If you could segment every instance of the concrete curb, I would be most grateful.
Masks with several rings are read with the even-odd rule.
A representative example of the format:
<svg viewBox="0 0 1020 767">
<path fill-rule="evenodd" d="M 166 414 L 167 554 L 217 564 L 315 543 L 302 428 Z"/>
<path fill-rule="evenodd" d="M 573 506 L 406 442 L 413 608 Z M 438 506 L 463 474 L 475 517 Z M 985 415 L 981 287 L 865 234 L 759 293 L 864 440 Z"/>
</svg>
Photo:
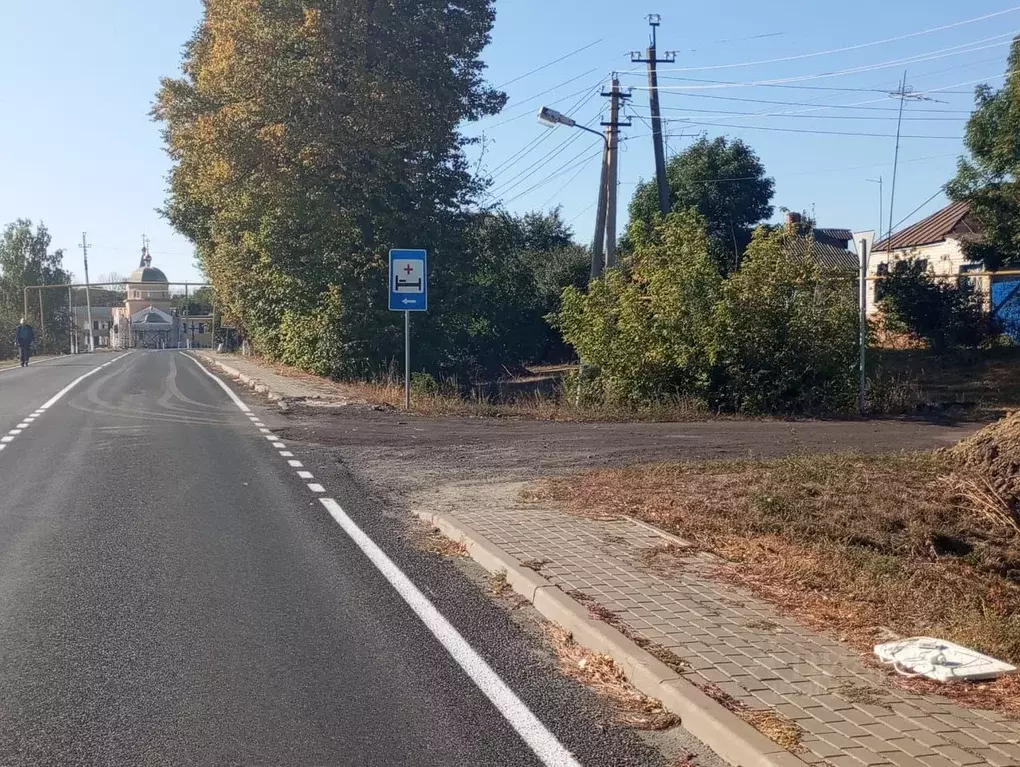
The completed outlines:
<svg viewBox="0 0 1020 767">
<path fill-rule="evenodd" d="M 609 655 L 619 664 L 635 687 L 648 696 L 658 699 L 671 711 L 681 717 L 683 727 L 733 767 L 806 767 L 806 763 L 790 752 L 780 747 L 611 626 L 590 616 L 582 606 L 535 571 L 522 567 L 518 561 L 469 526 L 449 515 L 411 510 L 414 514 L 452 540 L 463 543 L 471 557 L 489 572 L 505 571 L 507 582 L 545 617 L 571 632 L 577 642 L 592 650 Z"/>
<path fill-rule="evenodd" d="M 217 368 L 229 377 L 258 394 L 266 396 L 270 401 L 281 402 L 287 398 L 274 391 L 267 385 L 208 355 L 201 352 L 192 351 L 193 356 L 210 366 Z"/>
</svg>

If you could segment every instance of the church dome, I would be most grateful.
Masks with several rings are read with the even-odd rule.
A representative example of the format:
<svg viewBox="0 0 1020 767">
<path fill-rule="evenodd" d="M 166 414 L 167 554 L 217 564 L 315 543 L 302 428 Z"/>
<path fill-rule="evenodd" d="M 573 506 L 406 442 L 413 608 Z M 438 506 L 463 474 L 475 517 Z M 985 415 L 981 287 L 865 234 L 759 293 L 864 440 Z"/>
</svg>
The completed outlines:
<svg viewBox="0 0 1020 767">
<path fill-rule="evenodd" d="M 128 283 L 169 283 L 168 279 L 164 273 L 159 269 L 151 266 L 137 268 L 128 278 Z"/>
</svg>

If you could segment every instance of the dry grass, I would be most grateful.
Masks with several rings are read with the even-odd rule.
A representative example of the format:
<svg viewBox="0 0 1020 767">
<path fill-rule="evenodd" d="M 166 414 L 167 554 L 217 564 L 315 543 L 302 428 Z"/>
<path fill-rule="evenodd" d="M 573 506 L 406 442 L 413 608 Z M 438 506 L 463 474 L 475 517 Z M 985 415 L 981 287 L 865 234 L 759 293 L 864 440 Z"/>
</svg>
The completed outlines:
<svg viewBox="0 0 1020 767">
<path fill-rule="evenodd" d="M 546 482 L 540 491 L 579 514 L 630 515 L 675 534 L 724 559 L 719 575 L 747 588 L 810 627 L 831 632 L 867 652 L 888 628 L 900 635 L 938 635 L 1016 664 L 1020 663 L 1020 536 L 962 506 L 961 498 L 941 479 L 951 468 L 946 454 L 905 454 L 886 456 L 831 454 L 771 460 L 674 464 L 601 471 Z M 981 700 L 1020 715 L 1015 681 L 1001 680 L 984 686 Z M 965 700 L 973 699 L 974 685 L 939 686 L 940 692 Z"/>
<path fill-rule="evenodd" d="M 660 702 L 641 693 L 629 682 L 620 667 L 607 655 L 591 651 L 578 644 L 570 633 L 558 626 L 551 626 L 547 628 L 547 637 L 558 657 L 560 669 L 567 675 L 594 690 L 598 695 L 612 704 L 616 711 L 618 723 L 642 729 L 656 731 L 668 729 L 681 723 L 679 717 L 667 711 Z"/>
<path fill-rule="evenodd" d="M 506 595 L 513 590 L 507 579 L 507 571 L 504 569 L 492 573 L 488 576 L 489 588 L 490 593 L 494 596 L 501 597 Z"/>
<path fill-rule="evenodd" d="M 440 556 L 450 558 L 459 558 L 468 556 L 468 550 L 463 541 L 456 541 L 447 537 L 437 528 L 420 526 L 412 529 L 411 537 L 413 542 L 420 550 Z"/>
<path fill-rule="evenodd" d="M 591 616 L 606 623 L 614 628 L 635 644 L 650 654 L 676 673 L 681 674 L 689 671 L 689 666 L 685 661 L 669 649 L 642 636 L 634 631 L 621 620 L 618 615 L 596 601 L 588 597 L 581 603 L 585 604 Z"/>
<path fill-rule="evenodd" d="M 803 749 L 800 744 L 803 732 L 797 724 L 788 718 L 776 712 L 765 709 L 752 709 L 738 701 L 714 684 L 698 685 L 702 691 L 749 724 L 778 745 L 791 752 L 798 752 Z"/>
</svg>

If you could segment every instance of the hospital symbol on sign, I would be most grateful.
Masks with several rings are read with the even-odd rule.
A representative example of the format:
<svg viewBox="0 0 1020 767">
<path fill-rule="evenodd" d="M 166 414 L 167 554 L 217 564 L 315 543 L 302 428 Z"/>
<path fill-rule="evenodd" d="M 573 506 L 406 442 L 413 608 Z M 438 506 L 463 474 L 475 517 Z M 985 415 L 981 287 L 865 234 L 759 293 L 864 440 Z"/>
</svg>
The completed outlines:
<svg viewBox="0 0 1020 767">
<path fill-rule="evenodd" d="M 393 265 L 394 284 L 393 291 L 397 293 L 424 293 L 424 288 L 422 270 L 423 262 L 419 260 L 406 260 L 396 259 Z"/>
</svg>

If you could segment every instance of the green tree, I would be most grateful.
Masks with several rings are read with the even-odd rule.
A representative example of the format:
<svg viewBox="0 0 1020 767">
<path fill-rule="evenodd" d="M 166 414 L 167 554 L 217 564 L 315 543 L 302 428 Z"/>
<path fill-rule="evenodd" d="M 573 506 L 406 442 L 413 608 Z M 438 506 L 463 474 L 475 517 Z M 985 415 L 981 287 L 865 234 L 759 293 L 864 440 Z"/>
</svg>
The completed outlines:
<svg viewBox="0 0 1020 767">
<path fill-rule="evenodd" d="M 592 282 L 587 293 L 571 286 L 564 291 L 561 310 L 555 320 L 565 339 L 585 362 L 598 370 L 595 385 L 598 396 L 608 402 L 635 405 L 677 395 L 709 396 L 711 381 L 710 339 L 713 312 L 722 280 L 710 255 L 704 220 L 692 211 L 674 212 L 650 229 L 637 229 L 627 270 L 610 270 L 603 279 Z"/>
<path fill-rule="evenodd" d="M 694 209 L 705 219 L 710 237 L 711 255 L 724 275 L 737 267 L 755 226 L 772 215 L 773 209 L 771 202 L 774 192 L 774 181 L 766 175 L 765 169 L 755 152 L 740 140 L 729 141 L 723 137 L 712 139 L 702 136 L 698 141 L 670 160 L 667 166 L 667 174 L 674 210 Z M 656 183 L 652 180 L 639 184 L 630 205 L 631 222 L 648 226 L 659 213 L 659 201 Z"/>
<path fill-rule="evenodd" d="M 12 336 L 13 328 L 24 313 L 24 287 L 34 285 L 59 285 L 69 281 L 69 275 L 62 267 L 63 250 L 50 251 L 51 237 L 44 224 L 40 223 L 34 229 L 31 220 L 20 219 L 7 225 L 0 236 L 0 334 L 0 348 L 7 354 L 9 345 L 1 340 Z M 66 291 L 47 291 L 44 295 L 44 315 L 42 324 L 38 315 L 38 295 L 30 296 L 29 320 L 36 325 L 40 344 L 55 338 L 54 330 L 61 329 L 57 346 L 61 346 L 68 321 Z M 48 331 L 47 337 L 42 336 L 41 329 Z"/>
<path fill-rule="evenodd" d="M 717 403 L 735 411 L 753 413 L 809 412 L 837 412 L 851 407 L 856 393 L 855 364 L 858 352 L 857 308 L 854 294 L 841 279 L 825 275 L 810 256 L 792 254 L 784 245 L 785 232 L 761 229 L 756 232 L 740 268 L 726 281 L 714 315 L 712 354 L 718 378 Z"/>
<path fill-rule="evenodd" d="M 442 316 L 447 309 L 456 313 L 466 260 L 463 211 L 478 190 L 465 161 L 460 124 L 499 111 L 506 97 L 483 84 L 481 58 L 494 18 L 493 0 L 354 2 L 350 0 L 205 0 L 202 22 L 185 48 L 182 78 L 164 80 L 155 109 L 172 163 L 165 213 L 175 227 L 196 243 L 199 260 L 225 309 L 261 353 L 334 377 L 365 374 L 401 352 L 400 319 L 386 309 L 385 254 L 388 248 L 421 244 L 429 247 L 434 310 L 416 323 L 416 333 L 428 340 L 429 364 L 451 364 L 459 357 L 446 331 L 463 324 L 460 318 Z"/>
<path fill-rule="evenodd" d="M 887 278 L 880 283 L 880 305 L 891 329 L 909 333 L 927 342 L 931 350 L 940 353 L 957 346 L 978 346 L 989 334 L 989 321 L 985 314 L 982 298 L 970 281 L 950 282 L 936 279 L 929 271 L 925 260 L 909 258 L 893 262 Z"/>
<path fill-rule="evenodd" d="M 965 244 L 969 256 L 974 260 L 983 261 L 988 268 L 993 270 L 1007 265 L 1014 268 L 1020 265 L 1020 150 L 1020 37 L 1013 42 L 1008 62 L 1005 84 L 996 92 L 986 85 L 978 86 L 975 96 L 976 108 L 967 125 L 965 141 L 970 157 L 960 157 L 957 175 L 947 188 L 950 196 L 956 201 L 967 200 L 983 229 L 983 239 Z"/>
</svg>

